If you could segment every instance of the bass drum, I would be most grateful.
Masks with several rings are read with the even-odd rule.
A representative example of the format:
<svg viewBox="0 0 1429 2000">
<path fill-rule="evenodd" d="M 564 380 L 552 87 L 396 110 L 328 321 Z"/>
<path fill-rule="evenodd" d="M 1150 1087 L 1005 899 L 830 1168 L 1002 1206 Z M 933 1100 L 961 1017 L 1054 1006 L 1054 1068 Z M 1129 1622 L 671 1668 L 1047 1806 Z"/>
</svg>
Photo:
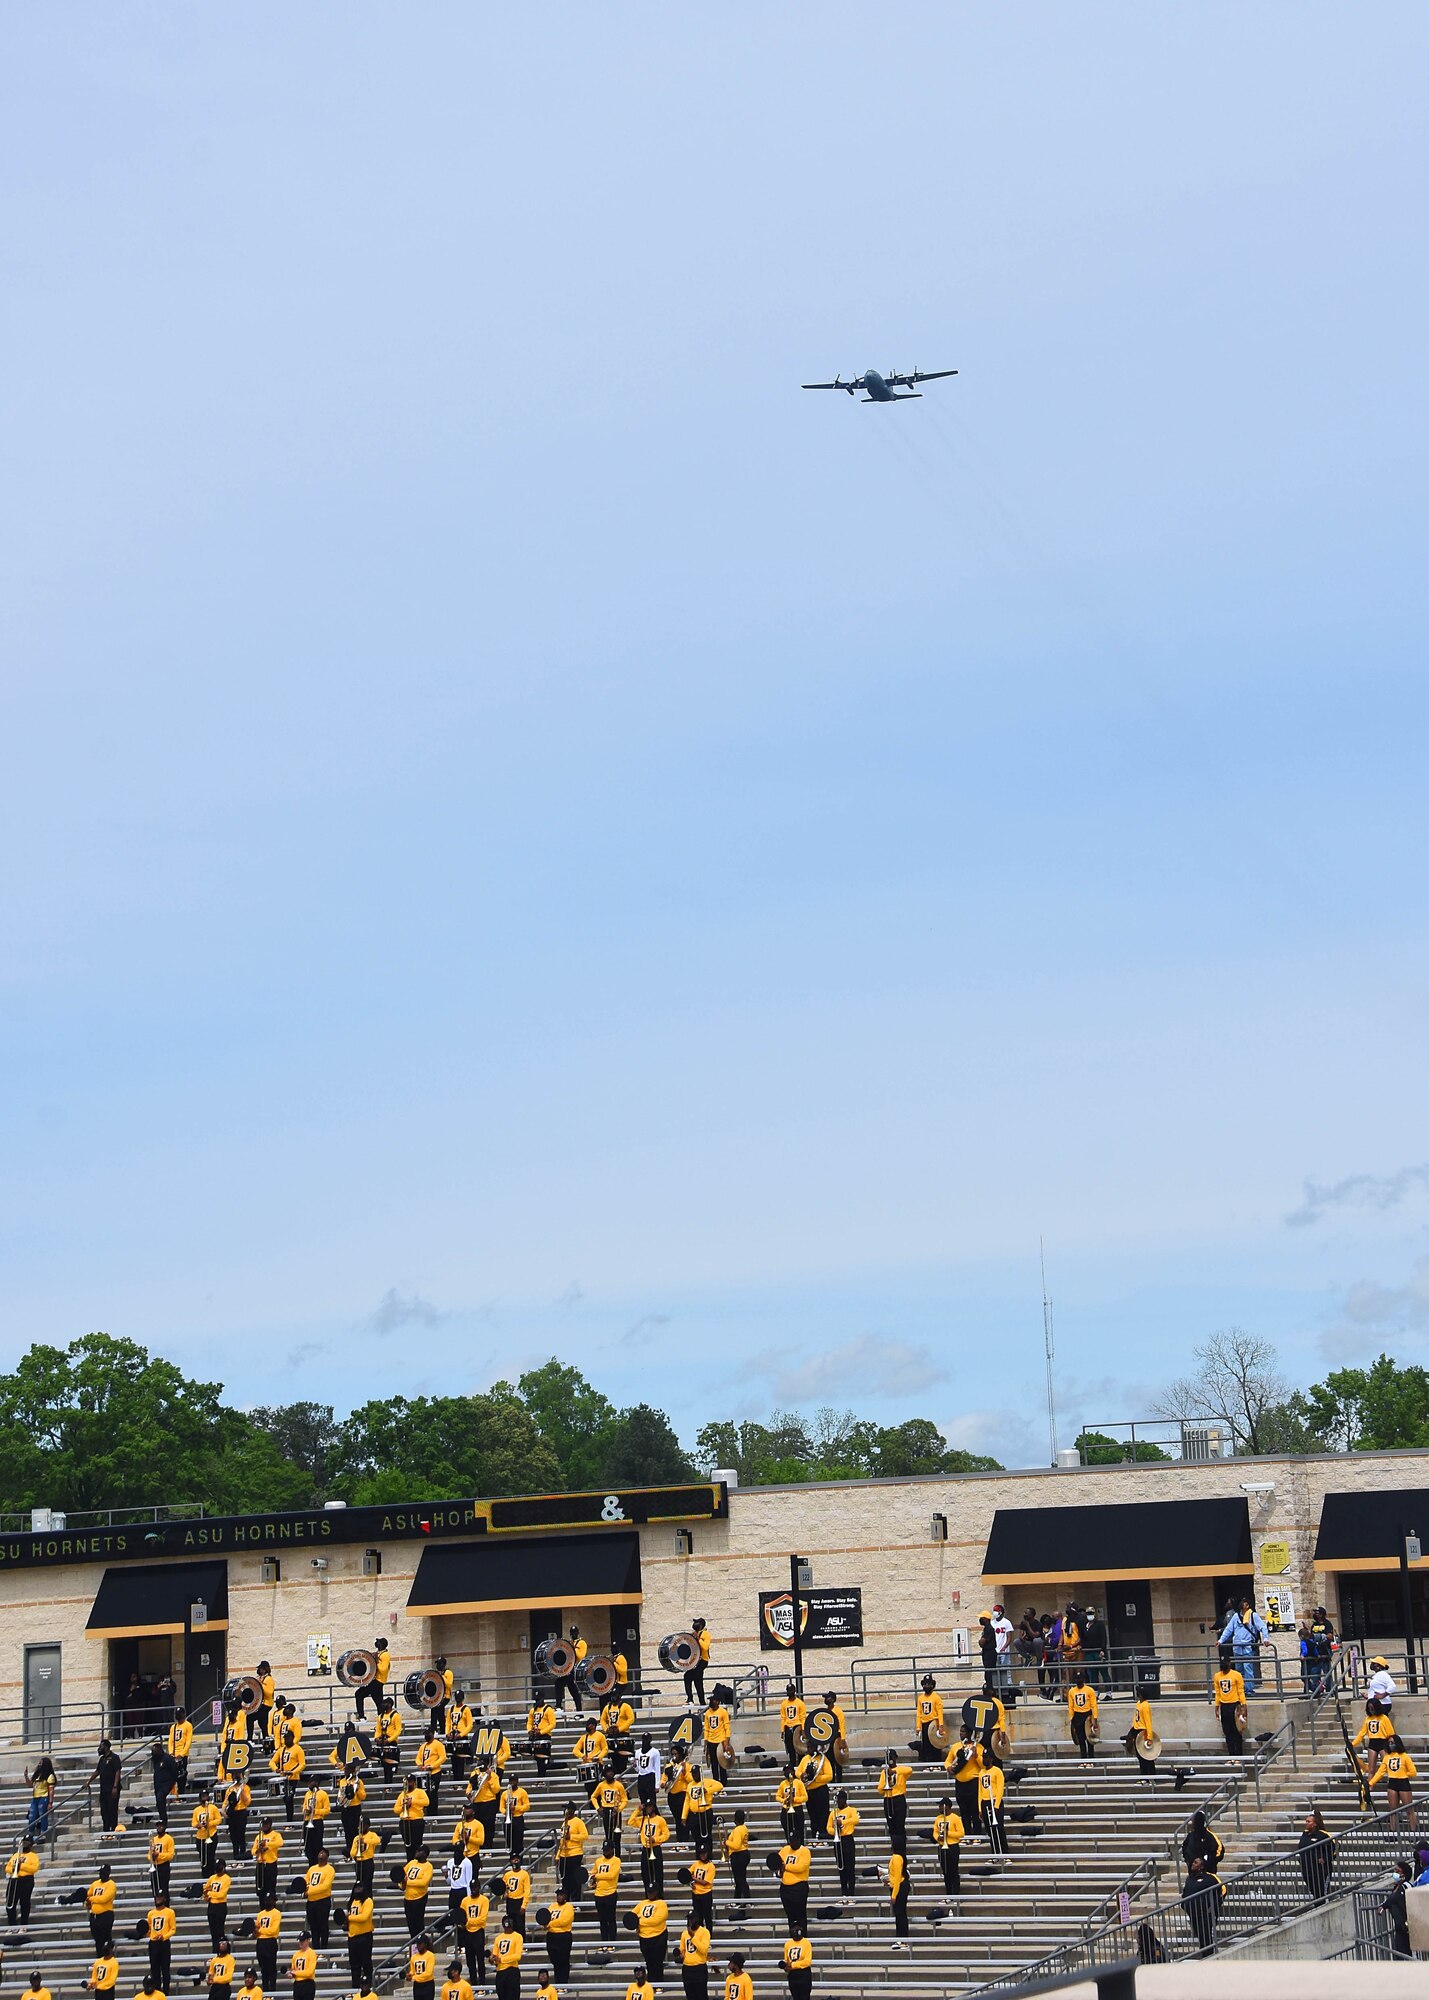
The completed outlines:
<svg viewBox="0 0 1429 2000">
<path fill-rule="evenodd" d="M 558 1680 L 569 1679 L 576 1668 L 577 1660 L 573 1646 L 563 1639 L 555 1638 L 541 1641 L 536 1647 L 532 1657 L 534 1674 Z"/>
<path fill-rule="evenodd" d="M 605 1655 L 588 1654 L 577 1666 L 574 1673 L 574 1683 L 582 1694 L 587 1694 L 603 1702 L 617 1687 L 617 1675 L 613 1659 Z"/>
<path fill-rule="evenodd" d="M 252 1716 L 263 1705 L 264 1693 L 261 1681 L 252 1674 L 231 1679 L 223 1686 L 221 1698 L 225 1708 L 230 1710 L 236 1705 L 244 1714 Z"/>
<path fill-rule="evenodd" d="M 377 1656 L 372 1650 L 354 1649 L 342 1653 L 337 1659 L 335 1671 L 340 1683 L 353 1688 L 365 1687 L 374 1684 L 377 1674 Z"/>
<path fill-rule="evenodd" d="M 411 1708 L 419 1710 L 436 1708 L 445 1698 L 445 1682 L 442 1674 L 433 1669 L 414 1671 L 407 1676 L 403 1687 L 404 1699 Z"/>
<path fill-rule="evenodd" d="M 659 1663 L 669 1671 L 682 1674 L 694 1669 L 700 1662 L 700 1650 L 697 1636 L 690 1630 L 669 1634 L 659 1642 L 658 1653 Z"/>
</svg>

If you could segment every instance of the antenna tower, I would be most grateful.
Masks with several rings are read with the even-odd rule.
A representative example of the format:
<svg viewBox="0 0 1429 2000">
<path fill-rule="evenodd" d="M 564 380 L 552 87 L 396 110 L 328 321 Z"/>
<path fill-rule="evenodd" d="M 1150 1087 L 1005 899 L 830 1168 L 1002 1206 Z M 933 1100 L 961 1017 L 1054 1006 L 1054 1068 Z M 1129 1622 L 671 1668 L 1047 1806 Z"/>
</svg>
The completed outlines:
<svg viewBox="0 0 1429 2000">
<path fill-rule="evenodd" d="M 1057 1430 L 1055 1412 L 1053 1371 L 1054 1349 L 1054 1331 L 1052 1302 L 1047 1292 L 1045 1269 L 1045 1254 L 1042 1240 L 1039 1236 L 1039 1259 L 1041 1264 L 1047 1408 L 1048 1414 L 1050 1450 L 1050 1464 L 1054 1469 L 1058 1462 Z"/>
</svg>

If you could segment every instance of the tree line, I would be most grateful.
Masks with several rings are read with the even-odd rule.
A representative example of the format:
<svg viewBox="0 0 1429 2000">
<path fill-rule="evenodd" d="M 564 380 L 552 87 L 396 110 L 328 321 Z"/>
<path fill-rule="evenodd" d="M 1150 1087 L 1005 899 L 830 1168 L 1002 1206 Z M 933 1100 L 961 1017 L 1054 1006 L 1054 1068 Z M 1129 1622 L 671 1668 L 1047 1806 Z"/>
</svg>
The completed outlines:
<svg viewBox="0 0 1429 2000">
<path fill-rule="evenodd" d="M 643 1402 L 619 1407 L 574 1367 L 557 1359 L 478 1393 L 373 1399 L 340 1416 L 331 1405 L 310 1401 L 240 1408 L 225 1400 L 223 1383 L 197 1381 L 133 1341 L 95 1332 L 64 1347 L 34 1345 L 0 1381 L 0 1511 L 15 1515 L 40 1505 L 75 1512 L 187 1502 L 217 1513 L 282 1511 L 340 1499 L 355 1505 L 674 1483 L 733 1468 L 743 1485 L 999 1470 L 998 1460 L 952 1447 L 928 1418 L 882 1427 L 847 1410 L 774 1411 L 766 1421 L 711 1421 L 687 1451 L 663 1412 Z M 1429 1371 L 1380 1356 L 1370 1367 L 1339 1369 L 1303 1391 L 1287 1387 L 1269 1344 L 1233 1328 L 1194 1350 L 1195 1370 L 1165 1391 L 1158 1414 L 1182 1422 L 1220 1422 L 1236 1434 L 1238 1451 L 1339 1452 L 1429 1445 Z M 1078 1441 L 1090 1463 L 1128 1457 L 1125 1444 L 1086 1431 Z M 1161 1446 L 1138 1442 L 1137 1458 L 1165 1457 Z"/>
</svg>

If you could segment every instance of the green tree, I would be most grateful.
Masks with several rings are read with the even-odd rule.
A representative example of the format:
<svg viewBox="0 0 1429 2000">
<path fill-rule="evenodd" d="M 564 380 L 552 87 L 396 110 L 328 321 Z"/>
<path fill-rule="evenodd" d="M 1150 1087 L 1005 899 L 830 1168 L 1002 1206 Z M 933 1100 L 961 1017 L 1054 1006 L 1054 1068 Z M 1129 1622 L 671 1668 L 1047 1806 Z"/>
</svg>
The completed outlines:
<svg viewBox="0 0 1429 2000">
<path fill-rule="evenodd" d="M 1313 1385 L 1303 1398 L 1317 1443 L 1310 1448 L 1352 1451 L 1409 1448 L 1429 1443 L 1429 1372 L 1419 1364 L 1398 1364 L 1383 1352 L 1368 1369 L 1348 1368 L 1331 1372 L 1322 1383 Z"/>
<path fill-rule="evenodd" d="M 334 1461 L 340 1433 L 332 1405 L 302 1401 L 284 1406 L 257 1406 L 247 1413 L 252 1424 L 271 1439 L 280 1456 L 305 1475 L 308 1496 L 305 1504 L 317 1505 L 330 1496 Z"/>
<path fill-rule="evenodd" d="M 360 1405 L 342 1424 L 336 1454 L 336 1485 L 341 1496 L 357 1503 L 380 1481 L 385 1499 L 392 1497 L 391 1474 L 403 1483 L 402 1497 L 421 1499 L 491 1496 L 560 1490 L 560 1466 L 529 1410 L 510 1388 L 499 1384 L 490 1393 L 457 1397 L 396 1397 Z"/>
<path fill-rule="evenodd" d="M 595 1487 L 610 1477 L 606 1467 L 618 1413 L 609 1399 L 590 1384 L 580 1370 L 553 1357 L 540 1367 L 521 1375 L 516 1390 L 553 1453 L 559 1468 L 559 1484 L 568 1491 Z M 495 1389 L 507 1393 L 510 1385 L 497 1384 Z"/>
<path fill-rule="evenodd" d="M 1119 1441 L 1104 1433 L 1083 1430 L 1074 1441 L 1084 1464 L 1094 1465 L 1136 1462 L 1161 1462 L 1170 1460 L 1170 1454 L 1161 1447 L 1138 1439 L 1134 1451 L 1130 1441 Z"/>
<path fill-rule="evenodd" d="M 664 1413 L 642 1403 L 621 1411 L 606 1435 L 602 1475 L 597 1483 L 614 1486 L 676 1484 L 693 1477 L 695 1469 Z"/>
<path fill-rule="evenodd" d="M 222 1384 L 191 1381 L 172 1363 L 151 1355 L 137 1343 L 96 1331 L 62 1349 L 39 1343 L 0 1382 L 0 1502 L 8 1511 L 46 1505 L 71 1511 L 202 1502 L 208 1509 L 289 1507 L 303 1503 L 304 1479 L 248 1417 L 222 1404 Z"/>
</svg>

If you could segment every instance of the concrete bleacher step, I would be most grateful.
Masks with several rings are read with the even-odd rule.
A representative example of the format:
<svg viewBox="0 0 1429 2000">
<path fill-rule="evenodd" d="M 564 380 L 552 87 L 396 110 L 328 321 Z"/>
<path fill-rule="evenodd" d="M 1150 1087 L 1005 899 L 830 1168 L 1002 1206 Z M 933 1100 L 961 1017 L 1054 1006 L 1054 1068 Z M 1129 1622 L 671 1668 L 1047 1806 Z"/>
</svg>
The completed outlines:
<svg viewBox="0 0 1429 2000">
<path fill-rule="evenodd" d="M 877 1884 L 862 1882 L 854 1906 L 813 1929 L 821 1995 L 950 1993 L 1012 1970 L 1057 1947 L 1097 1918 L 1127 1874 L 1165 1847 L 1197 1802 L 1223 1780 L 1227 1766 L 1210 1741 L 1185 1746 L 1186 1786 L 1177 1793 L 1169 1776 L 1140 1780 L 1117 1744 L 1087 1761 L 1059 1745 L 1039 1743 L 1014 1751 L 1012 1762 L 1028 1766 L 1008 1803 L 1036 1805 L 1035 1833 L 1013 1822 L 1009 1856 L 994 1865 L 984 1844 L 969 1840 L 963 1851 L 964 1890 L 949 1918 L 930 1924 L 926 1912 L 945 1903 L 932 1848 L 916 1838 L 950 1783 L 938 1765 L 914 1767 L 909 1814 L 913 1934 L 908 1952 L 894 1955 L 891 1916 Z M 146 1850 L 154 1806 L 136 1787 L 125 1810 L 131 1832 L 104 1846 L 86 1823 L 65 1828 L 42 1872 L 30 1935 L 18 1963 L 34 1952 L 52 1990 L 76 1988 L 87 1971 L 92 1948 L 82 1907 L 56 1905 L 54 1895 L 88 1881 L 101 1854 L 111 1863 L 119 1888 L 121 1975 L 140 1983 L 147 1955 L 122 1932 L 149 1907 Z M 772 1793 L 778 1774 L 746 1760 L 732 1777 L 721 1808 L 744 1807 L 751 1825 L 753 1906 L 746 1922 L 733 1926 L 719 1914 L 731 1891 L 723 1869 L 717 1894 L 716 1953 L 741 1943 L 772 1978 L 785 1929 L 776 1887 L 757 1863 L 781 1838 Z M 1320 1779 L 1302 1768 L 1294 1783 L 1267 1789 L 1265 1810 L 1228 1840 L 1238 1867 L 1259 1847 L 1293 1844 L 1297 1797 Z M 621 2000 L 636 1952 L 624 1931 L 609 1967 L 587 1966 L 582 1955 L 594 1941 L 592 1918 L 579 1916 L 570 1992 L 596 2000 Z M 886 1842 L 870 1769 L 854 1760 L 846 1781 L 861 1810 L 860 1868 L 886 1858 Z M 531 1788 L 528 1857 L 552 1831 L 575 1782 L 569 1771 Z M 198 1968 L 208 1951 L 204 1906 L 175 1894 L 180 1924 L 175 1968 Z M 377 1964 L 398 1955 L 407 1936 L 399 1904 L 378 1871 Z M 181 1801 L 170 1817 L 179 1850 L 174 1873 L 175 1892 L 196 1876 L 187 1826 L 190 1801 Z M 323 1995 L 349 1991 L 345 1949 L 335 1931 L 335 1946 L 318 1982 Z M 447 1783 L 436 1823 L 433 1857 L 443 1859 L 461 1788 Z M 816 1852 L 810 1910 L 838 1900 L 833 1865 Z M 368 1772 L 369 1808 L 375 1826 L 390 1823 L 394 1789 Z M 304 1737 L 311 1767 L 326 1773 L 331 1733 L 310 1723 Z M 12 1844 L 24 1822 L 26 1800 L 0 1799 L 0 1836 Z M 691 1850 L 667 1850 L 666 1873 L 674 1932 L 682 1914 L 675 1871 Z M 234 1918 L 252 1914 L 251 1863 L 235 1869 Z M 301 1900 L 286 1897 L 281 1968 L 302 1924 Z M 282 1886 L 301 1871 L 301 1827 L 295 1827 L 279 1873 Z M 627 1835 L 622 1908 L 638 1894 L 638 1863 Z M 553 1873 L 544 1856 L 535 1856 L 533 1906 L 548 1897 Z M 440 1871 L 429 1907 L 433 1916 L 445 1916 Z M 537 1969 L 543 1957 L 533 1934 L 524 1965 Z M 251 1829 L 268 1805 L 257 1782 Z M 677 1991 L 680 1970 L 671 1956 L 664 1984 Z M 212 1751 L 200 1749 L 192 1764 L 197 1781 Z M 521 1733 L 512 1728 L 518 1767 L 526 1769 Z M 574 1729 L 564 1722 L 557 1742 L 567 1754 Z M 1340 1810 L 1349 1818 L 1357 1805 L 1347 1787 Z M 498 1852 L 482 1870 L 489 1877 L 505 1858 Z M 345 1890 L 351 1870 L 339 1865 L 338 1892 Z"/>
</svg>

